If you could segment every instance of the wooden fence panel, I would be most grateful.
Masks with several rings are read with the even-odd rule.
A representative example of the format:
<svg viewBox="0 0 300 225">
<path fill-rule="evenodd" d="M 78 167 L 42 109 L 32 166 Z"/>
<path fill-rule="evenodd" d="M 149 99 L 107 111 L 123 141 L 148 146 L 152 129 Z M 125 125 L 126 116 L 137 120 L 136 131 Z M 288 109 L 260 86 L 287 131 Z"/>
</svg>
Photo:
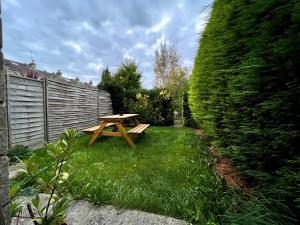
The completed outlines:
<svg viewBox="0 0 300 225">
<path fill-rule="evenodd" d="M 113 114 L 112 107 L 111 97 L 109 93 L 107 92 L 101 91 L 99 92 L 98 93 L 98 116 L 109 115 Z"/>
<path fill-rule="evenodd" d="M 48 120 L 49 142 L 56 140 L 64 130 L 64 128 L 69 128 L 81 130 L 88 127 L 94 126 L 98 124 L 98 119 L 99 113 L 101 111 L 101 115 L 112 113 L 109 109 L 111 106 L 110 99 L 110 95 L 105 92 L 98 92 L 97 88 L 91 87 L 83 87 L 79 85 L 72 85 L 50 80 L 48 82 Z M 108 104 L 105 106 L 101 106 L 100 111 L 98 107 L 98 95 L 103 96 L 104 100 L 103 100 L 101 105 Z"/>
<path fill-rule="evenodd" d="M 70 128 L 80 130 L 89 127 L 94 126 L 98 124 L 98 117 L 103 115 L 112 114 L 112 108 L 110 94 L 104 91 L 100 91 L 95 87 L 90 87 L 79 84 L 72 84 L 61 81 L 55 81 L 51 80 L 43 81 L 7 74 L 8 94 L 8 111 L 10 146 L 21 145 L 29 146 L 31 148 L 36 148 L 42 146 L 44 142 L 52 142 L 58 139 L 65 128 Z"/>
<path fill-rule="evenodd" d="M 11 147 L 18 145 L 25 145 L 34 148 L 40 147 L 43 145 L 45 138 L 45 120 L 44 103 L 45 105 L 44 96 L 44 82 L 42 81 L 14 76 L 11 75 L 7 77 L 8 81 L 8 109 L 9 131 L 9 138 Z"/>
</svg>

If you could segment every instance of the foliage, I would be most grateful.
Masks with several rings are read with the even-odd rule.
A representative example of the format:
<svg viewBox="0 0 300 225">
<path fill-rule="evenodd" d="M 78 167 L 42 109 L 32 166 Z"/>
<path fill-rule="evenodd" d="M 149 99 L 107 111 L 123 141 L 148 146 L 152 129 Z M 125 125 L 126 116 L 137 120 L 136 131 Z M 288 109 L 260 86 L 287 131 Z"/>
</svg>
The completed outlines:
<svg viewBox="0 0 300 225">
<path fill-rule="evenodd" d="M 115 114 L 117 114 L 124 110 L 124 89 L 119 82 L 115 79 L 114 78 L 108 68 L 107 68 L 103 70 L 102 75 L 102 79 L 100 83 L 98 84 L 98 88 L 100 91 L 103 90 L 109 92 L 111 96 L 113 112 Z"/>
<path fill-rule="evenodd" d="M 137 150 L 133 151 L 122 138 L 102 138 L 91 146 L 87 146 L 89 136 L 85 135 L 79 138 L 73 157 L 69 162 L 73 172 L 73 178 L 69 183 L 68 189 L 74 198 L 89 200 L 96 204 L 109 204 L 125 208 L 136 209 L 184 219 L 199 224 L 217 224 L 224 212 L 234 206 L 235 198 L 232 198 L 232 193 L 214 172 L 212 166 L 212 159 L 208 151 L 208 141 L 204 138 L 200 139 L 192 129 L 187 128 L 151 127 L 146 130 L 146 134 L 136 139 Z M 39 163 L 40 168 L 47 166 L 50 157 L 45 150 L 38 150 L 36 154 L 35 161 Z"/>
<path fill-rule="evenodd" d="M 189 127 L 196 128 L 197 126 L 195 121 L 192 116 L 192 115 L 188 102 L 188 93 L 186 92 L 184 92 L 182 100 L 182 106 L 183 110 L 182 108 L 183 114 L 183 125 L 187 127 Z"/>
<path fill-rule="evenodd" d="M 112 106 L 114 114 L 123 113 L 126 111 L 126 105 L 125 101 L 129 98 L 126 99 L 127 96 L 134 91 L 141 89 L 141 74 L 138 69 L 138 67 L 136 63 L 132 61 L 127 61 L 120 66 L 113 77 L 108 68 L 104 69 L 102 73 L 102 80 L 98 85 L 98 89 L 108 91 L 111 95 L 112 102 Z"/>
<path fill-rule="evenodd" d="M 170 43 L 167 44 L 167 40 L 163 40 L 160 45 L 160 49 L 155 51 L 155 61 L 154 65 L 155 79 L 155 86 L 159 88 L 164 88 L 169 90 L 171 94 L 172 98 L 172 104 L 174 109 L 181 115 L 182 113 L 181 100 L 182 102 L 183 90 L 186 85 L 188 76 L 188 72 L 187 68 L 182 68 L 180 64 L 179 55 L 176 50 L 175 46 Z"/>
<path fill-rule="evenodd" d="M 110 92 L 112 100 L 112 105 L 114 114 L 125 113 L 139 113 L 139 122 L 145 122 L 150 123 L 153 125 L 173 125 L 174 121 L 172 99 L 169 92 L 167 98 L 160 94 L 161 91 L 167 91 L 162 89 L 145 90 L 141 88 L 141 73 L 139 72 L 137 64 L 129 61 L 121 65 L 114 76 L 112 76 L 107 67 L 102 73 L 102 80 L 98 87 L 100 89 Z"/>
<path fill-rule="evenodd" d="M 108 67 L 106 67 L 102 72 L 101 77 L 101 81 L 98 85 L 98 89 L 104 90 L 105 91 L 109 91 L 109 87 L 112 79 L 112 75 L 111 72 L 110 72 Z"/>
<path fill-rule="evenodd" d="M 155 75 L 155 86 L 159 88 L 165 88 L 167 85 L 169 76 L 180 68 L 179 60 L 179 56 L 175 47 L 171 44 L 167 44 L 167 43 L 166 39 L 160 43 L 160 47 L 159 49 L 155 51 L 155 65 L 154 69 Z"/>
<path fill-rule="evenodd" d="M 300 181 L 300 169 L 299 165 L 300 159 L 299 156 L 297 159 L 288 161 L 287 165 L 274 174 L 262 173 L 256 175 L 257 178 L 262 181 L 261 187 L 257 190 L 258 194 L 251 199 L 242 200 L 237 204 L 239 208 L 236 213 L 230 213 L 225 217 L 227 221 L 237 225 L 241 224 L 257 225 L 255 224 L 269 225 L 267 224 L 282 225 L 280 224 L 289 225 L 297 224 L 297 213 L 300 207 L 299 187 Z M 287 204 L 292 202 L 294 205 Z M 257 173 L 255 170 L 253 173 Z"/>
<path fill-rule="evenodd" d="M 47 158 L 47 164 L 40 168 L 40 163 L 34 156 L 23 162 L 24 170 L 27 174 L 29 179 L 34 182 L 42 193 L 49 194 L 46 198 L 46 204 L 42 203 L 38 194 L 32 199 L 31 204 L 26 204 L 31 218 L 35 224 L 46 225 L 46 224 L 59 225 L 63 224 L 66 217 L 66 211 L 69 206 L 70 198 L 66 192 L 67 183 L 69 182 L 69 174 L 66 170 L 66 163 L 72 156 L 76 142 L 77 131 L 73 130 L 65 130 L 65 132 L 57 142 L 51 144 L 47 144 L 46 148 Z M 19 212 L 22 208 L 13 201 L 12 208 L 13 216 L 19 216 Z M 10 189 L 14 196 L 17 191 L 16 184 Z M 33 211 L 32 207 L 33 205 L 36 211 Z"/>
<path fill-rule="evenodd" d="M 32 155 L 32 151 L 26 146 L 21 145 L 17 145 L 13 147 L 13 148 L 8 151 L 8 155 L 6 155 L 10 158 L 10 162 L 16 162 L 20 161 L 17 159 L 19 159 L 23 160 L 28 158 Z"/>
<path fill-rule="evenodd" d="M 254 1 L 234 0 L 216 0 L 214 4 L 210 20 L 202 36 L 191 79 L 190 95 L 189 99 L 193 115 L 198 125 L 205 129 L 208 134 L 213 137 L 217 146 L 226 154 L 230 156 L 244 169 L 256 172 L 250 174 L 256 179 L 254 184 L 268 183 L 268 190 L 278 185 L 278 192 L 286 193 L 281 196 L 281 202 L 288 206 L 291 210 L 295 210 L 296 193 L 290 192 L 294 184 L 280 182 L 285 173 L 279 174 L 282 168 L 286 167 L 289 160 L 294 160 L 299 154 L 300 134 L 299 130 L 300 118 L 298 107 L 300 100 L 299 77 L 297 71 L 299 71 L 300 49 L 300 2 L 296 0 L 279 1 L 275 0 Z M 276 178 L 273 183 L 269 183 L 268 176 L 275 176 Z M 273 195 L 266 195 L 269 200 Z M 274 221 L 278 219 L 274 217 Z"/>
<path fill-rule="evenodd" d="M 128 101 L 126 105 L 127 107 L 127 112 L 132 113 L 139 113 L 139 122 L 145 123 L 149 123 L 153 125 L 174 125 L 174 115 L 173 111 L 172 99 L 169 91 L 165 89 L 161 89 L 155 88 L 157 89 L 145 90 L 141 90 L 135 94 L 137 95 L 130 97 L 131 101 Z"/>
<path fill-rule="evenodd" d="M 141 73 L 138 68 L 138 65 L 133 61 L 128 61 L 124 63 L 123 63 L 117 70 L 114 76 L 115 81 L 120 84 L 120 86 L 125 90 L 123 91 L 132 90 L 137 90 L 141 88 Z"/>
</svg>

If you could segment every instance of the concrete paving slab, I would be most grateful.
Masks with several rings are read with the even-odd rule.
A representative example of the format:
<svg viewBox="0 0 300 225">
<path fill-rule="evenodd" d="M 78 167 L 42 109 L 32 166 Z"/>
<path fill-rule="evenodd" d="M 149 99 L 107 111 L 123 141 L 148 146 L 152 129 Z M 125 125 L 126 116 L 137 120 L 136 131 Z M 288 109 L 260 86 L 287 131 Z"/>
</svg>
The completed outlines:
<svg viewBox="0 0 300 225">
<path fill-rule="evenodd" d="M 155 214 L 144 212 L 137 210 L 130 210 L 117 208 L 113 206 L 108 205 L 104 206 L 97 206 L 87 201 L 80 200 L 78 201 L 72 201 L 67 213 L 67 217 L 66 221 L 68 225 L 189 225 L 190 223 L 180 220 L 173 218 Z M 28 219 L 19 219 L 19 225 L 32 225 L 33 223 Z M 19 200 L 22 205 L 26 206 L 26 203 L 30 202 L 30 198 L 24 197 L 19 199 Z M 22 214 L 22 216 L 29 216 L 25 206 Z M 17 220 L 18 219 L 14 218 L 12 224 L 13 225 L 17 225 Z"/>
</svg>

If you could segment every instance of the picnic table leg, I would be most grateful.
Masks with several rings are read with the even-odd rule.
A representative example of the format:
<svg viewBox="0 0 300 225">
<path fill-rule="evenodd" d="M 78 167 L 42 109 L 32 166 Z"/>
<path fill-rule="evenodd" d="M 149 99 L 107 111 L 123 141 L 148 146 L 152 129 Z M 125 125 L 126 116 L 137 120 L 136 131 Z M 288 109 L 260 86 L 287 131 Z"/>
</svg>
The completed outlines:
<svg viewBox="0 0 300 225">
<path fill-rule="evenodd" d="M 135 117 L 134 116 L 135 125 L 139 125 L 140 124 L 137 118 Z"/>
<path fill-rule="evenodd" d="M 102 124 L 100 126 L 98 130 L 94 131 L 93 135 L 90 137 L 88 144 L 91 145 L 92 145 L 103 129 L 106 127 L 107 123 L 108 122 L 102 122 Z"/>
<path fill-rule="evenodd" d="M 136 147 L 134 143 L 123 127 L 121 123 L 117 122 L 116 121 L 116 125 L 118 129 L 118 130 L 122 135 L 129 145 L 133 148 L 134 148 Z"/>
</svg>

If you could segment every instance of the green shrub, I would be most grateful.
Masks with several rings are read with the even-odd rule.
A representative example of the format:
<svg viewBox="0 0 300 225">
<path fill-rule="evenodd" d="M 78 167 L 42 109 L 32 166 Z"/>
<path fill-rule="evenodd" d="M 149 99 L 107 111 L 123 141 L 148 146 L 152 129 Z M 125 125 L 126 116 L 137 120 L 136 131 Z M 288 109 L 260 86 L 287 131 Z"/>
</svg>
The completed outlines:
<svg viewBox="0 0 300 225">
<path fill-rule="evenodd" d="M 136 63 L 129 61 L 122 64 L 118 69 L 115 75 L 111 74 L 107 67 L 102 73 L 102 81 L 98 85 L 98 89 L 108 91 L 111 96 L 113 112 L 114 114 L 125 113 L 139 113 L 139 121 L 145 123 L 149 123 L 153 125 L 174 125 L 174 108 L 172 104 L 172 99 L 169 92 L 163 89 L 156 89 L 146 90 L 141 88 L 141 74 Z"/>
<path fill-rule="evenodd" d="M 186 91 L 183 95 L 182 103 L 182 107 L 183 119 L 184 120 L 183 123 L 184 126 L 189 127 L 196 128 L 197 126 L 195 120 L 193 119 L 191 111 L 189 106 L 188 99 L 188 94 Z"/>
<path fill-rule="evenodd" d="M 299 187 L 300 181 L 300 159 L 299 157 L 293 160 L 289 160 L 286 165 L 274 174 L 251 171 L 260 182 L 260 186 L 256 188 L 257 194 L 251 198 L 239 200 L 238 207 L 236 210 L 225 215 L 225 221 L 228 223 L 238 225 L 246 224 L 253 225 L 259 224 L 266 225 L 270 224 L 279 225 L 283 224 L 286 225 L 290 225 L 297 224 L 299 221 L 297 213 L 300 207 Z"/>
<path fill-rule="evenodd" d="M 65 224 L 66 213 L 71 201 L 71 196 L 67 193 L 67 189 L 69 181 L 69 176 L 67 163 L 71 158 L 77 143 L 77 131 L 73 130 L 65 129 L 65 131 L 61 136 L 59 140 L 53 143 L 46 145 L 46 152 L 50 158 L 47 162 L 46 168 L 39 168 L 42 162 L 38 161 L 37 162 L 35 157 L 31 157 L 25 161 L 21 161 L 23 168 L 23 175 L 30 179 L 24 183 L 32 182 L 36 184 L 41 192 L 47 195 L 46 204 L 42 204 L 39 192 L 27 205 L 28 212 L 33 223 L 37 225 L 44 225 L 49 224 L 58 225 Z M 12 202 L 11 206 L 12 216 L 17 217 L 18 222 L 21 214 L 22 207 L 16 199 L 19 186 L 16 182 L 10 189 L 10 195 Z"/>
<path fill-rule="evenodd" d="M 19 161 L 18 158 L 22 160 L 25 159 L 29 158 L 32 154 L 32 150 L 29 149 L 29 147 L 21 145 L 17 145 L 8 151 L 8 157 L 10 158 L 10 162 L 17 162 Z"/>
<path fill-rule="evenodd" d="M 193 116 L 199 126 L 205 129 L 207 134 L 214 138 L 216 144 L 224 153 L 228 155 L 244 170 L 251 171 L 250 175 L 255 178 L 255 184 L 261 185 L 266 184 L 266 190 L 275 187 L 281 193 L 279 201 L 290 209 L 292 215 L 299 216 L 295 211 L 295 200 L 298 193 L 292 192 L 294 184 L 299 187 L 299 181 L 292 183 L 285 179 L 285 173 L 279 173 L 284 168 L 290 169 L 289 160 L 293 160 L 299 156 L 300 136 L 299 126 L 300 122 L 300 114 L 298 108 L 300 104 L 300 82 L 298 73 L 300 57 L 300 2 L 296 0 L 279 1 L 275 0 L 254 1 L 236 0 L 216 0 L 214 4 L 210 19 L 200 41 L 200 46 L 196 58 L 191 80 L 189 100 Z M 267 199 L 272 198 L 272 194 L 265 194 Z M 274 177 L 272 183 L 267 177 Z M 276 221 L 278 217 L 269 215 Z M 282 210 L 283 215 L 286 210 Z"/>
<path fill-rule="evenodd" d="M 172 101 L 169 90 L 161 89 L 156 88 L 154 89 L 137 91 L 134 96 L 130 96 L 126 103 L 126 111 L 132 113 L 139 113 L 139 121 L 143 123 L 149 123 L 153 125 L 174 125 L 174 110 L 172 105 Z"/>
</svg>

